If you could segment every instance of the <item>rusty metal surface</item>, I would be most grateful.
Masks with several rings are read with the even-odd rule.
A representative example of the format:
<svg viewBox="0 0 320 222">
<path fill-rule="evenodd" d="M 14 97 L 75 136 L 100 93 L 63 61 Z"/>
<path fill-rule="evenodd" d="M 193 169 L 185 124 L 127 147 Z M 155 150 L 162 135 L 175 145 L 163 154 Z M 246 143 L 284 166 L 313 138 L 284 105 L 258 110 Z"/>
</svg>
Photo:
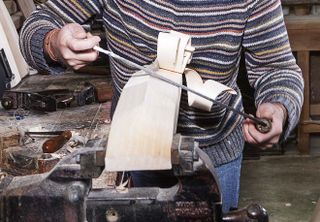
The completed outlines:
<svg viewBox="0 0 320 222">
<path fill-rule="evenodd" d="M 50 154 L 42 154 L 39 158 L 37 163 L 38 165 L 38 173 L 42 173 L 49 172 L 60 160 L 59 158 Z"/>
</svg>

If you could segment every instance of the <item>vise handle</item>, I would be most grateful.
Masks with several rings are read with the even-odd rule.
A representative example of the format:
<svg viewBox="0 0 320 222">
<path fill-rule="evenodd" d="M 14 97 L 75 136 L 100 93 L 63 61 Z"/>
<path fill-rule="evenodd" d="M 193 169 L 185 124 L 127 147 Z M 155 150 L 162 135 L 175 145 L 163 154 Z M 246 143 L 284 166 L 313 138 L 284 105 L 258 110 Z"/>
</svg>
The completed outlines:
<svg viewBox="0 0 320 222">
<path fill-rule="evenodd" d="M 63 131 L 62 134 L 51 138 L 45 141 L 42 146 L 42 149 L 44 153 L 51 153 L 55 152 L 61 148 L 72 136 L 72 135 L 71 131 L 67 130 L 68 131 Z"/>
</svg>

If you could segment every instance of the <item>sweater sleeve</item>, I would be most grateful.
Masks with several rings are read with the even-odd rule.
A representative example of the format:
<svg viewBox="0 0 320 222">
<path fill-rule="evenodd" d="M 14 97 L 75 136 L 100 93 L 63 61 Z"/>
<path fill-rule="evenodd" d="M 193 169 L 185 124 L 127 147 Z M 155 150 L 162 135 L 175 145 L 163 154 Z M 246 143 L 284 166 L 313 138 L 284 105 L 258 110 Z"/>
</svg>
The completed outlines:
<svg viewBox="0 0 320 222">
<path fill-rule="evenodd" d="M 255 89 L 255 96 L 256 106 L 262 103 L 270 102 L 271 103 L 280 103 L 284 105 L 288 112 L 288 121 L 283 134 L 282 139 L 286 139 L 299 121 L 300 114 L 303 101 L 303 90 L 304 84 L 300 68 L 297 66 L 296 61 L 292 53 L 283 17 L 280 0 L 257 0 L 255 7 L 253 8 L 247 21 L 243 42 L 243 46 L 245 51 L 246 65 L 250 85 Z"/>
<path fill-rule="evenodd" d="M 65 68 L 61 64 L 55 63 L 50 63 L 46 60 L 43 48 L 44 38 L 48 32 L 55 28 L 61 28 L 64 24 L 71 23 L 78 23 L 85 26 L 94 16 L 102 13 L 102 5 L 101 0 L 75 1 L 65 0 L 50 0 L 45 3 L 38 6 L 36 11 L 29 17 L 26 20 L 20 32 L 20 47 L 23 55 L 29 65 L 37 70 L 44 71 L 53 74 L 61 73 Z"/>
</svg>

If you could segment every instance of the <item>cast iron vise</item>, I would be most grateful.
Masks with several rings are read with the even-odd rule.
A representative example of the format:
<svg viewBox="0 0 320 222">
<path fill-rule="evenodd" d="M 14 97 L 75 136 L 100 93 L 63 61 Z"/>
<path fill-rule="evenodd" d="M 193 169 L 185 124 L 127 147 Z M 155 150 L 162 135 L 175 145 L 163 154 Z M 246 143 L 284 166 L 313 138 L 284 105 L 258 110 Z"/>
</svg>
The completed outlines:
<svg viewBox="0 0 320 222">
<path fill-rule="evenodd" d="M 172 187 L 168 188 L 151 187 L 147 188 L 132 187 L 120 191 L 115 188 L 92 189 L 92 179 L 99 177 L 104 168 L 105 148 L 88 146 L 77 151 L 64 158 L 48 173 L 18 177 L 6 177 L 0 181 L 0 221 L 7 222 L 85 222 L 122 222 L 131 221 L 135 222 L 152 221 L 166 222 L 173 221 L 196 222 L 200 221 L 211 222 L 268 222 L 268 216 L 266 212 L 260 205 L 252 204 L 245 208 L 225 214 L 221 211 L 222 201 L 218 183 L 212 166 L 208 163 L 205 155 L 191 138 L 180 136 L 177 144 L 173 145 L 172 154 L 173 171 L 178 179 L 178 183 Z"/>
</svg>

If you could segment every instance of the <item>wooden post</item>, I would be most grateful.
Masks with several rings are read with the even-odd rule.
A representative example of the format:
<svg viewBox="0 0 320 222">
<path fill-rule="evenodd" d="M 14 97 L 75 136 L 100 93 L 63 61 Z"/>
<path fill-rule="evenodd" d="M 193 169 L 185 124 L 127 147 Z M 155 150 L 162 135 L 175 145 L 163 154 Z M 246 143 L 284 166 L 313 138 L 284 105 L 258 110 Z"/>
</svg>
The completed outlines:
<svg viewBox="0 0 320 222">
<path fill-rule="evenodd" d="M 11 87 L 16 86 L 21 80 L 24 77 L 29 73 L 29 67 L 23 57 L 20 50 L 19 45 L 19 40 L 18 33 L 6 7 L 2 1 L 0 1 L 0 10 L 1 14 L 0 19 L 0 23 L 1 27 L 0 32 L 0 38 L 3 45 L 2 46 L 0 42 L 0 48 L 3 47 L 8 58 L 10 66 L 12 71 L 15 76 L 11 83 Z"/>
<path fill-rule="evenodd" d="M 25 18 L 29 17 L 32 12 L 35 11 L 36 8 L 34 3 L 33 0 L 16 0 L 19 6 L 19 7 L 23 14 Z"/>
<path fill-rule="evenodd" d="M 309 154 L 310 150 L 310 138 L 309 133 L 305 133 L 305 126 L 306 128 L 305 121 L 310 121 L 310 53 L 307 51 L 299 51 L 298 53 L 297 51 L 298 59 L 297 57 L 298 63 L 302 71 L 305 84 L 304 93 L 304 102 L 300 119 L 300 125 L 298 129 L 298 149 L 301 154 Z"/>
</svg>

